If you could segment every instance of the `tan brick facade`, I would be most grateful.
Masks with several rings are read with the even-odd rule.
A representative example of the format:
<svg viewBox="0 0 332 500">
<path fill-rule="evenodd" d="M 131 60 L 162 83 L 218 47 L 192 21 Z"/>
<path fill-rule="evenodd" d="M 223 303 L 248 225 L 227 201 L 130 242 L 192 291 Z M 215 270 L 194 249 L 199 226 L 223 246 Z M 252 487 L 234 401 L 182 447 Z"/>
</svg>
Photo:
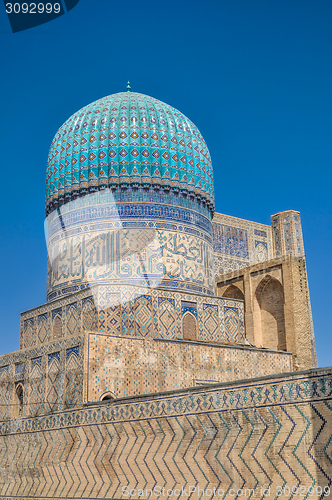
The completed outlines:
<svg viewBox="0 0 332 500">
<path fill-rule="evenodd" d="M 218 382 L 223 382 L 272 374 L 287 372 L 292 370 L 292 357 L 290 353 L 245 347 L 226 345 L 210 342 L 199 342 L 190 340 L 119 338 L 115 336 L 95 333 L 87 333 L 85 343 L 85 361 L 86 387 L 84 401 L 100 401 L 107 394 L 115 398 L 183 389 Z"/>
<path fill-rule="evenodd" d="M 236 297 L 243 293 L 245 304 L 245 321 L 246 337 L 251 344 L 259 347 L 289 351 L 293 354 L 294 370 L 300 370 L 316 366 L 316 362 L 308 288 L 305 263 L 304 258 L 288 255 L 250 266 L 238 271 L 224 275 L 222 280 L 217 282 L 217 292 L 219 296 Z"/>
</svg>

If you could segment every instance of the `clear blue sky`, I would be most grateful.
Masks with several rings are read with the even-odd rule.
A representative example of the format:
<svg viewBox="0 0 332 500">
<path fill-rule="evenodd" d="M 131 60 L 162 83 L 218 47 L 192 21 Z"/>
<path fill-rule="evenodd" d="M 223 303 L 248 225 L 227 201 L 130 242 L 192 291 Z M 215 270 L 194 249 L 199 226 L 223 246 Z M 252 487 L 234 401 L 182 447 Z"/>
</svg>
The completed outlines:
<svg viewBox="0 0 332 500">
<path fill-rule="evenodd" d="M 301 211 L 319 365 L 332 366 L 332 340 L 331 317 L 332 303 L 331 228 L 332 46 L 332 0 L 286 0 L 142 1 L 82 0 L 74 9 L 60 18 L 34 29 L 12 34 L 4 7 L 0 4 L 1 132 L 1 175 L 0 188 L 1 218 L 1 255 L 0 354 L 19 348 L 19 313 L 45 302 L 46 276 L 46 251 L 43 232 L 45 168 L 49 146 L 59 126 L 74 112 L 98 98 L 124 90 L 129 78 L 133 90 L 155 97 L 177 108 L 191 119 L 201 131 L 209 147 L 214 167 L 216 211 L 268 224 L 272 213 L 292 208 Z"/>
</svg>

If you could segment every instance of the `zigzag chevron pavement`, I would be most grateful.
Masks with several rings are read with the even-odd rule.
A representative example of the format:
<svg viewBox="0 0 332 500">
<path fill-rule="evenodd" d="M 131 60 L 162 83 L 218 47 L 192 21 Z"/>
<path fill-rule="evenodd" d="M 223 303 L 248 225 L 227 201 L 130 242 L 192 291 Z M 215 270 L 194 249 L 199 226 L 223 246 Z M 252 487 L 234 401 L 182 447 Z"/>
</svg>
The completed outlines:
<svg viewBox="0 0 332 500">
<path fill-rule="evenodd" d="M 198 488 L 209 493 L 193 492 L 190 498 L 263 498 L 262 488 L 270 488 L 270 498 L 329 498 L 318 487 L 332 487 L 332 370 L 325 369 L 290 375 L 207 388 L 105 403 L 43 416 L 12 421 L 3 421 L 0 426 L 0 499 L 103 499 L 138 498 L 138 489 L 144 490 L 140 498 L 158 498 L 146 490 L 157 486 L 165 489 L 159 498 L 167 498 L 166 491 L 184 487 L 184 494 L 174 494 L 173 498 L 189 498 L 189 486 Z M 303 495 L 292 495 L 288 488 L 302 487 Z M 126 487 L 137 490 L 135 494 L 125 496 L 122 489 Z M 277 487 L 285 488 L 279 497 Z"/>
</svg>

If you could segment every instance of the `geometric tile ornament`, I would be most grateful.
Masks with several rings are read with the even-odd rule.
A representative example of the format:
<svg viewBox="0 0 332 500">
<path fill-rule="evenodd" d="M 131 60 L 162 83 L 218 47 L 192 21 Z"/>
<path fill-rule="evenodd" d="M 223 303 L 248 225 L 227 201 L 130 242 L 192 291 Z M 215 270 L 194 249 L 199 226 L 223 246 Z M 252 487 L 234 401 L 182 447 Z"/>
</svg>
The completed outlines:
<svg viewBox="0 0 332 500">
<path fill-rule="evenodd" d="M 28 319 L 24 321 L 23 331 L 21 334 L 21 341 L 23 337 L 24 339 L 24 345 L 20 345 L 21 348 L 25 347 L 29 347 L 31 345 L 35 344 L 36 339 L 34 325 L 35 327 L 35 324 L 34 319 Z"/>
<path fill-rule="evenodd" d="M 83 399 L 83 350 L 84 336 L 70 336 L 65 339 L 53 342 L 49 342 L 2 356 L 0 362 L 0 417 L 7 418 L 11 415 L 11 408 L 14 386 L 22 384 L 24 391 L 23 415 L 34 415 L 61 410 L 64 406 L 82 404 Z M 70 374 L 68 379 L 67 374 Z"/>
<path fill-rule="evenodd" d="M 150 337 L 153 333 L 152 307 L 151 306 L 152 298 L 148 296 L 143 295 L 135 300 L 135 315 L 137 322 L 138 334 L 144 337 Z"/>
<path fill-rule="evenodd" d="M 219 334 L 218 306 L 211 304 L 203 304 L 203 316 L 202 320 L 203 326 L 203 333 L 205 331 L 204 340 L 209 341 L 218 341 L 219 337 L 218 332 Z"/>
<path fill-rule="evenodd" d="M 118 305 L 108 307 L 106 311 L 106 317 L 104 321 L 104 323 L 106 326 L 106 332 L 111 332 L 109 331 L 115 332 L 120 335 L 121 335 L 121 308 L 120 304 L 116 304 Z M 100 317 L 104 316 L 102 312 L 100 312 L 99 317 Z M 105 327 L 104 329 L 100 328 L 100 331 L 105 331 Z"/>
<path fill-rule="evenodd" d="M 174 299 L 160 298 L 159 301 L 159 319 L 158 323 L 159 331 L 159 336 L 165 338 L 174 338 L 176 335 L 176 320 L 175 303 Z"/>
<path fill-rule="evenodd" d="M 82 325 L 84 330 L 96 330 L 97 327 L 96 322 L 96 312 L 95 307 L 93 301 L 91 297 L 82 300 Z"/>
<path fill-rule="evenodd" d="M 47 323 L 47 317 L 44 313 L 44 315 L 40 315 L 38 318 L 38 339 L 40 343 L 43 343 L 46 339 L 48 326 Z"/>
<path fill-rule="evenodd" d="M 76 335 L 78 332 L 79 334 L 78 314 L 77 307 L 77 302 L 67 305 L 66 313 L 67 319 L 67 327 L 68 333 L 72 335 Z"/>
<path fill-rule="evenodd" d="M 332 371 L 321 369 L 286 376 L 202 388 L 193 388 L 182 392 L 138 398 L 133 401 L 120 401 L 31 418 L 23 418 L 10 425 L 4 421 L 0 427 L 1 471 L 0 496 L 6 498 L 56 498 L 81 499 L 158 498 L 149 489 L 179 490 L 178 498 L 183 490 L 182 498 L 227 500 L 235 497 L 238 489 L 244 498 L 307 498 L 328 499 L 332 481 Z M 128 497 L 128 490 L 135 490 L 132 495 Z M 292 489 L 299 492 L 296 496 L 291 493 Z M 18 445 L 24 441 L 24 450 Z"/>
<path fill-rule="evenodd" d="M 0 367 L 0 419 L 3 420 L 10 417 L 10 412 L 9 414 L 10 407 L 7 403 L 11 401 L 12 382 L 9 372 L 9 366 L 7 365 Z"/>
<path fill-rule="evenodd" d="M 46 405 L 46 411 L 62 410 L 61 403 L 61 383 L 60 360 L 60 353 L 55 353 L 59 355 L 48 355 L 48 366 L 47 389 L 46 402 L 45 407 Z"/>
<path fill-rule="evenodd" d="M 79 356 L 76 349 L 72 348 L 69 350 L 67 350 L 66 357 L 65 387 L 64 390 L 64 407 L 67 408 L 79 405 L 82 401 L 82 393 L 79 389 L 82 385 L 82 381 L 83 375 L 81 369 L 81 365 Z"/>
<path fill-rule="evenodd" d="M 156 99 L 139 93 L 124 92 L 104 97 L 86 106 L 73 115 L 62 125 L 53 139 L 49 153 L 46 177 L 46 212 L 48 213 L 59 204 L 68 201 L 72 195 L 84 195 L 87 191 L 110 186 L 152 186 L 167 190 L 171 189 L 180 190 L 187 196 L 188 192 L 203 200 L 212 208 L 214 204 L 212 165 L 208 149 L 197 127 L 181 113 L 172 107 Z"/>
<path fill-rule="evenodd" d="M 215 275 L 220 276 L 229 272 L 239 270 L 253 264 L 268 260 L 274 257 L 274 245 L 272 239 L 272 235 L 271 226 L 269 226 L 225 215 L 215 212 L 212 225 L 213 233 Z"/>
<path fill-rule="evenodd" d="M 42 358 L 35 358 L 34 364 L 32 359 L 31 365 L 30 378 L 30 385 L 28 398 L 29 404 L 29 413 L 32 415 L 36 415 L 44 412 L 45 390 L 45 380 L 46 378 L 45 367 L 42 362 Z"/>
<path fill-rule="evenodd" d="M 74 332 L 93 331 L 119 336 L 158 337 L 171 339 L 183 337 L 181 318 L 187 311 L 197 318 L 197 340 L 208 341 L 237 343 L 241 344 L 245 342 L 244 319 L 244 305 L 243 301 L 219 297 L 214 297 L 192 294 L 181 291 L 168 291 L 164 289 L 153 289 L 130 286 L 121 286 L 101 285 L 97 287 L 100 305 L 105 304 L 105 309 L 96 310 L 91 290 L 87 289 L 51 302 L 27 312 L 21 314 L 21 348 L 39 345 L 39 341 L 33 341 L 30 331 L 26 326 L 36 324 L 41 313 L 49 318 L 62 312 L 62 326 L 64 339 L 74 336 Z M 47 341 L 54 340 L 49 331 Z"/>
<path fill-rule="evenodd" d="M 224 307 L 224 322 L 225 336 L 225 340 L 227 339 L 228 341 L 233 343 L 237 342 L 238 324 L 239 320 L 238 309 L 236 308 L 228 307 Z"/>
</svg>

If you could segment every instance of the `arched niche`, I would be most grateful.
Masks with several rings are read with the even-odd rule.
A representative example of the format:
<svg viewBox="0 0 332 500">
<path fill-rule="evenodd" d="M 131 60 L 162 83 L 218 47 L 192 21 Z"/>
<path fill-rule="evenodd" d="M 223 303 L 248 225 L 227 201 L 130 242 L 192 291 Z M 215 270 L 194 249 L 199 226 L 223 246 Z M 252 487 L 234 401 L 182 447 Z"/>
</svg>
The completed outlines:
<svg viewBox="0 0 332 500">
<path fill-rule="evenodd" d="M 58 315 L 56 316 L 53 322 L 53 339 L 60 339 L 62 336 L 62 322 Z"/>
<path fill-rule="evenodd" d="M 22 383 L 18 383 L 15 388 L 15 392 L 14 411 L 14 415 L 15 417 L 19 417 L 23 415 L 23 411 L 24 391 L 23 385 Z"/>
<path fill-rule="evenodd" d="M 114 400 L 115 399 L 114 395 L 110 392 L 107 392 L 105 393 L 101 396 L 100 401 L 110 400 Z"/>
<path fill-rule="evenodd" d="M 193 314 L 189 313 L 191 312 L 186 312 L 183 317 L 182 320 L 182 328 L 183 338 L 191 340 L 196 340 L 197 338 L 197 324 L 196 319 Z"/>
<path fill-rule="evenodd" d="M 222 296 L 225 298 L 231 298 L 237 300 L 244 300 L 244 295 L 242 291 L 236 286 L 232 284 L 226 289 Z"/>
<path fill-rule="evenodd" d="M 283 287 L 280 281 L 270 276 L 265 276 L 259 284 L 256 290 L 256 297 L 260 311 L 260 327 L 262 343 L 263 347 L 275 350 L 286 350 L 286 336 L 285 329 L 284 306 L 284 294 Z"/>
</svg>

